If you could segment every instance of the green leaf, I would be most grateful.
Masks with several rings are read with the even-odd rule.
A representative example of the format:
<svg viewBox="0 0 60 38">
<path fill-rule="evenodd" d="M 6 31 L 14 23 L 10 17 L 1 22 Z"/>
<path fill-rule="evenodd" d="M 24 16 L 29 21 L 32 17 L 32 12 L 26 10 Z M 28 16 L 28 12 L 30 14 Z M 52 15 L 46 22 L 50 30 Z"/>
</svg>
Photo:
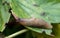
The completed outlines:
<svg viewBox="0 0 60 38">
<path fill-rule="evenodd" d="M 45 30 L 39 28 L 29 27 L 27 27 L 27 28 L 39 33 L 41 33 Z"/>
<path fill-rule="evenodd" d="M 57 1 L 59 0 L 12 0 L 11 5 L 12 8 L 14 12 L 18 17 L 23 18 L 31 18 L 32 17 L 44 19 L 45 21 L 53 23 L 60 23 L 60 10 L 59 12 L 60 8 L 60 2 Z M 16 9 L 16 7 L 17 7 L 17 8 Z"/>
<path fill-rule="evenodd" d="M 0 0 L 0 31 L 2 32 L 5 28 L 5 23 L 7 23 L 9 21 L 10 15 L 8 12 L 8 8 L 10 8 L 6 5 L 2 5 L 2 0 Z"/>
<path fill-rule="evenodd" d="M 60 23 L 60 1 L 58 0 L 11 0 L 11 7 L 14 13 L 20 18 L 32 18 L 30 17 L 39 18 L 45 20 L 46 22 L 53 23 Z M 35 29 L 37 28 L 32 28 L 30 27 L 28 28 L 32 30 L 40 33 L 41 30 L 39 28 Z M 49 35 L 51 32 L 51 30 L 49 33 L 49 30 L 47 34 Z M 37 31 L 37 29 L 38 29 L 38 30 Z"/>
<path fill-rule="evenodd" d="M 51 30 L 45 29 L 45 33 L 48 35 L 51 35 L 52 31 L 53 30 L 49 29 Z"/>
<path fill-rule="evenodd" d="M 52 31 L 51 29 L 43 29 L 39 28 L 27 27 L 27 28 L 36 32 L 41 33 L 45 32 L 47 35 L 51 35 Z"/>
</svg>

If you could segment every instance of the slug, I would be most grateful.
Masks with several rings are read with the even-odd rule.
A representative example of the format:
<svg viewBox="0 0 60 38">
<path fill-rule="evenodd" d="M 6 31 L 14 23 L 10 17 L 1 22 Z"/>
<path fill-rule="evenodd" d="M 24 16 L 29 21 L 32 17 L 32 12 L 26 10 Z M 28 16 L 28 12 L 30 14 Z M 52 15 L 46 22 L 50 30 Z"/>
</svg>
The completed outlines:
<svg viewBox="0 0 60 38">
<path fill-rule="evenodd" d="M 29 18 L 31 19 L 20 19 L 20 22 L 19 23 L 25 26 L 30 26 L 43 28 L 50 29 L 52 28 L 52 25 L 48 23 L 41 19 L 33 18 Z"/>
<path fill-rule="evenodd" d="M 42 19 L 34 18 L 27 18 L 29 19 L 25 18 L 18 18 L 13 12 L 12 14 L 14 18 L 15 18 L 17 22 L 24 26 L 30 26 L 42 28 L 51 29 L 53 28 L 51 24 L 47 22 Z"/>
</svg>

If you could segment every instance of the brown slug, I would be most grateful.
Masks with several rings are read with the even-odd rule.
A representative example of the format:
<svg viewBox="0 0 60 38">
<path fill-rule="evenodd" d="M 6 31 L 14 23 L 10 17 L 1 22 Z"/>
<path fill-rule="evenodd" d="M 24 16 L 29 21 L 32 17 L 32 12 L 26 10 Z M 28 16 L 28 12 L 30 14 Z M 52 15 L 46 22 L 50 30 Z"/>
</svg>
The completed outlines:
<svg viewBox="0 0 60 38">
<path fill-rule="evenodd" d="M 52 25 L 48 23 L 41 19 L 33 18 L 29 18 L 31 19 L 20 19 L 20 22 L 19 23 L 25 26 L 31 26 L 44 28 L 51 29 L 52 27 Z"/>
<path fill-rule="evenodd" d="M 13 12 L 12 14 L 13 16 L 18 22 L 19 23 L 24 26 L 28 26 L 39 27 L 41 28 L 42 26 L 42 28 L 51 29 L 53 28 L 52 25 L 42 19 L 34 18 L 30 18 L 26 19 L 22 18 L 24 19 L 20 18 L 18 18 Z"/>
</svg>

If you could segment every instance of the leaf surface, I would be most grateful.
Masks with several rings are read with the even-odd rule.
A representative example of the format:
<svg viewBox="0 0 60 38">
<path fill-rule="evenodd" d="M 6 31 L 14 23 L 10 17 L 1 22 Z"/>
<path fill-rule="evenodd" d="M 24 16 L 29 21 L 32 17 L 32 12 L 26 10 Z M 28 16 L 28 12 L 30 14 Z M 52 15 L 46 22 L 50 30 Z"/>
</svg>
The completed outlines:
<svg viewBox="0 0 60 38">
<path fill-rule="evenodd" d="M 5 23 L 8 23 L 10 16 L 9 11 L 8 13 L 8 8 L 10 8 L 6 5 L 3 5 L 2 2 L 2 0 L 0 0 L 0 31 L 2 32 L 5 28 Z"/>
</svg>

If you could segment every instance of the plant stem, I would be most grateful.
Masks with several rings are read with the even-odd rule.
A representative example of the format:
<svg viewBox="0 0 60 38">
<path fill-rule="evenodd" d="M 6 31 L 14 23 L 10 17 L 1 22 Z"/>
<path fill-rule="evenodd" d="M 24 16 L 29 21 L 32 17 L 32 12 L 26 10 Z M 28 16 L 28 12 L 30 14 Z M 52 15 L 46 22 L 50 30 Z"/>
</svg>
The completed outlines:
<svg viewBox="0 0 60 38">
<path fill-rule="evenodd" d="M 5 37 L 6 38 L 12 38 L 16 36 L 25 32 L 29 30 L 26 29 L 22 29 L 24 30 L 21 30 L 15 33 Z"/>
</svg>

